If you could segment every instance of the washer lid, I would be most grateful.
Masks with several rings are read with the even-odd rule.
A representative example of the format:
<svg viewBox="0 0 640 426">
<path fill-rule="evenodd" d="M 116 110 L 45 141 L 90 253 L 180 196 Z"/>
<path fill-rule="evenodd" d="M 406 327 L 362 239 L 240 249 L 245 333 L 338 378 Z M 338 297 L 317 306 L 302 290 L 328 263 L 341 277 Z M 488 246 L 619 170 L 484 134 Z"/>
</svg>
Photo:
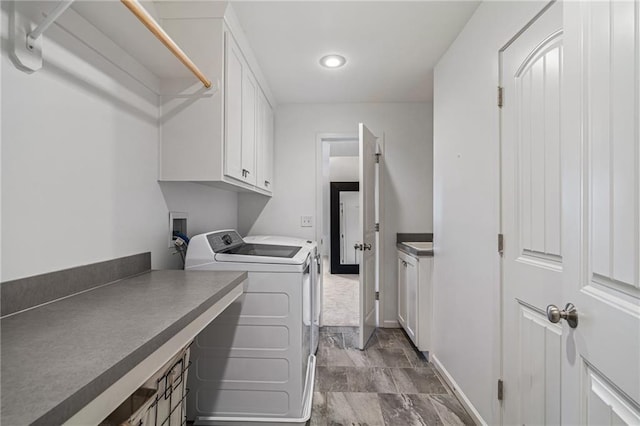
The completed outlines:
<svg viewBox="0 0 640 426">
<path fill-rule="evenodd" d="M 309 256 L 309 250 L 298 250 L 295 256 L 290 258 L 284 257 L 275 257 L 250 255 L 219 253 L 214 253 L 215 260 L 218 264 L 223 263 L 231 263 L 243 265 L 260 264 L 285 265 L 304 265 L 308 262 Z M 239 267 L 244 268 L 244 265 Z"/>
<path fill-rule="evenodd" d="M 293 258 L 303 247 L 297 246 L 262 244 L 245 243 L 240 245 L 228 248 L 218 253 L 250 256 L 274 257 L 287 258 Z"/>
<path fill-rule="evenodd" d="M 289 244 L 262 244 L 255 242 L 246 243 L 235 230 L 223 230 L 206 234 L 207 241 L 213 253 L 216 262 L 244 263 L 281 264 L 299 265 L 304 264 L 309 254 L 309 249 L 301 245 Z"/>
</svg>

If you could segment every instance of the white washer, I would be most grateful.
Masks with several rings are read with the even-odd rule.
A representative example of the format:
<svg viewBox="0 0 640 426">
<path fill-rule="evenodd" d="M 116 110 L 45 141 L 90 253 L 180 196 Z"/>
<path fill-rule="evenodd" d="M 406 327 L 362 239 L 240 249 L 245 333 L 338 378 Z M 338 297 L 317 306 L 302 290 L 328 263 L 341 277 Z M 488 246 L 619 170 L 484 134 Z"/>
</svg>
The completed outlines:
<svg viewBox="0 0 640 426">
<path fill-rule="evenodd" d="M 244 294 L 231 305 L 196 337 L 191 352 L 193 363 L 189 371 L 188 386 L 191 391 L 187 398 L 187 419 L 199 424 L 259 424 L 305 424 L 311 413 L 315 368 L 315 357 L 311 352 L 312 330 L 313 326 L 311 295 L 315 260 L 311 257 L 311 245 L 280 240 L 280 244 L 270 243 L 249 239 L 245 242 L 235 230 L 222 230 L 194 236 L 189 243 L 185 263 L 185 270 L 242 270 L 248 272 L 248 282 Z"/>
<path fill-rule="evenodd" d="M 244 241 L 248 243 L 279 245 L 289 245 L 300 246 L 308 248 L 313 262 L 311 276 L 312 280 L 311 291 L 311 299 L 313 324 L 311 336 L 311 353 L 316 354 L 319 341 L 319 330 L 321 322 L 323 287 L 322 272 L 322 260 L 316 241 L 284 236 L 270 236 L 260 235 L 258 236 L 248 236 L 244 237 Z"/>
</svg>

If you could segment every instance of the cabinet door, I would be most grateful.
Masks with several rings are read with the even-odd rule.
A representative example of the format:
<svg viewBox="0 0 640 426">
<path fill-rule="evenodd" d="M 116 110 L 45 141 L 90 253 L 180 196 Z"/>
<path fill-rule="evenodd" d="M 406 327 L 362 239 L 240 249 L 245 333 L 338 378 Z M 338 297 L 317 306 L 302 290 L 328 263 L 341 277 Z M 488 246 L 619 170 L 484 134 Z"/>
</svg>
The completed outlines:
<svg viewBox="0 0 640 426">
<path fill-rule="evenodd" d="M 273 115 L 271 107 L 262 91 L 258 89 L 258 110 L 256 152 L 256 169 L 257 181 L 256 186 L 271 193 L 272 189 L 271 180 L 272 182 L 273 134 Z"/>
<path fill-rule="evenodd" d="M 224 174 L 237 179 L 244 180 L 244 176 L 242 164 L 242 135 L 243 125 L 242 121 L 243 107 L 243 74 L 246 68 L 242 54 L 230 33 L 225 33 L 225 90 L 224 94 L 225 100 L 225 127 L 224 158 Z"/>
<path fill-rule="evenodd" d="M 264 169 L 263 165 L 264 161 L 264 150 L 266 130 L 265 129 L 265 104 L 266 100 L 264 95 L 260 89 L 258 89 L 257 107 L 256 114 L 256 148 L 255 152 L 256 162 L 256 186 L 264 190 Z"/>
<path fill-rule="evenodd" d="M 406 329 L 407 298 L 406 289 L 406 263 L 401 256 L 398 256 L 398 322 Z"/>
<path fill-rule="evenodd" d="M 255 78 L 249 68 L 245 65 L 243 72 L 242 89 L 242 157 L 242 169 L 244 181 L 256 185 L 256 160 L 255 156 L 256 144 L 256 127 L 258 86 Z"/>
<path fill-rule="evenodd" d="M 417 346 L 417 342 L 418 312 L 418 274 L 417 261 L 411 257 L 407 257 L 405 261 L 406 298 L 406 325 L 405 329 L 408 335 Z"/>
<path fill-rule="evenodd" d="M 274 147 L 274 114 L 271 107 L 265 97 L 265 131 L 266 131 L 263 150 L 264 154 L 263 166 L 264 170 L 264 183 L 265 189 L 271 192 L 273 191 L 273 169 Z"/>
</svg>

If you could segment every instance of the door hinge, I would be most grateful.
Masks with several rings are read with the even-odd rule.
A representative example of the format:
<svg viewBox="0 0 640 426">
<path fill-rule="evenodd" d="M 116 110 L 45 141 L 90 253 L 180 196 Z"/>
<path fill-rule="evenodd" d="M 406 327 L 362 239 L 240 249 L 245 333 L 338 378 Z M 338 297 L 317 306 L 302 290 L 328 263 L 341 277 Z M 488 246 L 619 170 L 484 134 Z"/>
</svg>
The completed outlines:
<svg viewBox="0 0 640 426">
<path fill-rule="evenodd" d="M 376 232 L 379 232 L 380 230 L 380 225 L 381 224 L 377 223 L 375 224 L 375 228 L 374 228 Z"/>
<path fill-rule="evenodd" d="M 375 300 L 379 300 L 379 291 L 376 291 L 375 294 Z"/>
<path fill-rule="evenodd" d="M 502 86 L 498 86 L 498 107 L 501 108 L 502 108 L 503 104 L 503 94 L 504 90 Z"/>
<path fill-rule="evenodd" d="M 375 156 L 375 163 L 380 163 L 380 161 L 381 153 L 376 153 Z"/>
<path fill-rule="evenodd" d="M 498 381 L 497 392 L 497 396 L 499 401 L 501 401 L 503 400 L 504 392 L 504 383 L 502 379 L 499 379 Z"/>
<path fill-rule="evenodd" d="M 504 253 L 504 235 L 502 234 L 498 234 L 498 252 L 500 255 L 501 257 Z"/>
</svg>

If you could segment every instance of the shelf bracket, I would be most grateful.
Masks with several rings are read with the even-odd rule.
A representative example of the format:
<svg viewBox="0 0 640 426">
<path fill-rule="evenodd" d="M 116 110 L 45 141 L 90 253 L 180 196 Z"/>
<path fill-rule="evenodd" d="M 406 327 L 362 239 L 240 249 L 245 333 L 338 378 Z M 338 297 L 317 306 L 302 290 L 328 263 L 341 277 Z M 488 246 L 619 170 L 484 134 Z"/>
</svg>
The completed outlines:
<svg viewBox="0 0 640 426">
<path fill-rule="evenodd" d="M 75 0 L 63 0 L 54 8 L 36 28 L 27 35 L 27 47 L 31 49 L 33 48 L 33 45 L 39 38 L 71 5 Z"/>
<path fill-rule="evenodd" d="M 42 68 L 42 35 L 72 4 L 75 0 L 61 0 L 52 11 L 47 14 L 42 22 L 32 29 L 33 25 L 33 21 L 26 16 L 18 12 L 17 8 L 22 2 L 15 2 L 13 14 L 13 38 L 15 58 L 21 67 L 28 71 L 36 71 Z"/>
</svg>

